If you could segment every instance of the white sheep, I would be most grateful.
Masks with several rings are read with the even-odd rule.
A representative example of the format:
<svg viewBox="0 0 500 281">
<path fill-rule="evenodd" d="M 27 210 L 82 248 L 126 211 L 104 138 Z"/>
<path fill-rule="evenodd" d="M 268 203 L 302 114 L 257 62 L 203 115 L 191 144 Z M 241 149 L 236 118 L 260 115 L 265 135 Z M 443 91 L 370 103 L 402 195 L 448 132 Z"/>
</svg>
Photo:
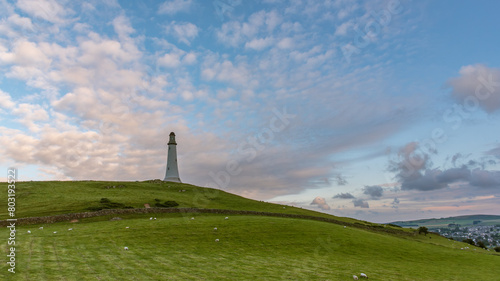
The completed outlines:
<svg viewBox="0 0 500 281">
<path fill-rule="evenodd" d="M 69 228 L 68 231 L 72 231 L 73 229 L 74 228 Z"/>
<path fill-rule="evenodd" d="M 229 219 L 227 218 L 229 217 L 225 217 L 225 220 Z"/>
<path fill-rule="evenodd" d="M 150 217 L 150 220 L 153 220 L 153 217 Z"/>
<path fill-rule="evenodd" d="M 39 227 L 40 230 L 43 230 L 43 227 Z"/>
<path fill-rule="evenodd" d="M 358 280 L 358 276 L 354 275 L 353 274 L 353 278 L 354 280 Z"/>
<path fill-rule="evenodd" d="M 215 239 L 215 242 L 219 242 L 219 239 Z"/>
<path fill-rule="evenodd" d="M 32 232 L 29 230 L 26 232 L 30 234 Z"/>
<path fill-rule="evenodd" d="M 128 225 L 127 227 L 124 228 L 129 229 Z"/>
<path fill-rule="evenodd" d="M 52 232 L 55 234 L 58 232 L 56 231 Z"/>
<path fill-rule="evenodd" d="M 156 220 L 156 217 L 153 219 Z"/>
<path fill-rule="evenodd" d="M 215 226 L 214 231 L 217 231 L 217 227 L 216 228 Z"/>
<path fill-rule="evenodd" d="M 363 278 L 368 278 L 368 276 L 366 274 L 362 273 L 360 273 L 360 276 Z"/>
<path fill-rule="evenodd" d="M 194 217 L 192 217 L 191 220 L 194 220 Z"/>
<path fill-rule="evenodd" d="M 124 250 L 129 250 L 129 248 L 128 247 L 124 247 Z"/>
</svg>

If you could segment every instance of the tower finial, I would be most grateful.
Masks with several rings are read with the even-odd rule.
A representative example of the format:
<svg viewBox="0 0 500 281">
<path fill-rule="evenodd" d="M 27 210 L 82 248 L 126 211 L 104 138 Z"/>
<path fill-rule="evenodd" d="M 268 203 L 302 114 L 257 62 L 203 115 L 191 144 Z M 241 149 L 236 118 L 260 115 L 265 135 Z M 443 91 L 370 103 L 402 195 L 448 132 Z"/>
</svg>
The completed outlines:
<svg viewBox="0 0 500 281">
<path fill-rule="evenodd" d="M 175 140 L 175 133 L 173 132 L 171 132 L 169 136 L 169 140 L 168 145 L 174 144 L 172 145 L 177 145 L 176 141 Z"/>
</svg>

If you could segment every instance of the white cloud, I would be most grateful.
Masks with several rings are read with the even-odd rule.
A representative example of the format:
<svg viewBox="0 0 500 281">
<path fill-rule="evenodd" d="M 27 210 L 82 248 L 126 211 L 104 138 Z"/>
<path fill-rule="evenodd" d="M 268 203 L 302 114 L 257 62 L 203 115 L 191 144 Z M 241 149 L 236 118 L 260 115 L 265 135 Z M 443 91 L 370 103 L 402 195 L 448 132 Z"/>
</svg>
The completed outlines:
<svg viewBox="0 0 500 281">
<path fill-rule="evenodd" d="M 189 52 L 191 53 L 186 54 L 183 58 L 183 63 L 188 64 L 186 65 L 191 65 L 195 63 L 196 63 L 197 59 L 197 57 L 195 53 Z"/>
<path fill-rule="evenodd" d="M 448 84 L 452 89 L 451 96 L 460 102 L 470 111 L 474 109 L 478 106 L 488 113 L 492 113 L 500 109 L 500 69 L 496 68 L 490 68 L 481 64 L 463 66 L 459 72 L 460 76 L 449 80 Z"/>
<path fill-rule="evenodd" d="M 235 90 L 231 88 L 229 88 L 222 90 L 218 90 L 217 93 L 217 99 L 223 100 L 228 99 L 236 95 L 236 91 Z"/>
<path fill-rule="evenodd" d="M 19 8 L 25 12 L 38 18 L 41 18 L 47 21 L 58 24 L 65 22 L 65 18 L 71 11 L 65 8 L 55 0 L 18 0 L 16 4 L 18 8 Z"/>
<path fill-rule="evenodd" d="M 22 28 L 23 29 L 31 31 L 34 31 L 34 27 L 32 22 L 30 18 L 22 17 L 17 14 L 12 14 L 8 19 L 8 21 Z"/>
<path fill-rule="evenodd" d="M 12 109 L 15 105 L 15 104 L 12 100 L 11 96 L 7 93 L 1 90 L 0 91 L 0 107 L 7 109 Z"/>
<path fill-rule="evenodd" d="M 191 40 L 192 40 L 197 37 L 199 31 L 196 25 L 195 25 L 191 23 L 177 23 L 174 21 L 165 27 L 166 32 L 170 34 L 173 34 L 179 41 L 188 45 L 190 45 Z"/>
<path fill-rule="evenodd" d="M 38 67 L 45 69 L 48 68 L 52 60 L 44 53 L 42 51 L 36 43 L 23 40 L 14 43 L 14 45 L 12 53 L 4 53 L 0 56 L 3 62 L 9 64 L 13 63 L 29 67 L 29 66 Z"/>
<path fill-rule="evenodd" d="M 277 46 L 281 49 L 289 49 L 293 47 L 294 45 L 293 39 L 288 37 L 286 38 L 284 38 L 278 42 Z"/>
<path fill-rule="evenodd" d="M 176 53 L 167 53 L 158 59 L 158 64 L 165 67 L 172 68 L 178 67 L 181 64 L 180 59 L 180 55 Z"/>
<path fill-rule="evenodd" d="M 158 9 L 158 13 L 161 14 L 173 15 L 179 12 L 185 12 L 189 11 L 190 8 L 194 1 L 190 0 L 173 0 L 171 1 L 166 1 L 161 4 Z"/>
<path fill-rule="evenodd" d="M 260 37 L 270 37 L 269 35 L 273 34 L 276 28 L 282 21 L 281 17 L 274 11 L 267 12 L 263 11 L 259 11 L 249 16 L 248 21 L 242 23 L 235 21 L 224 23 L 220 29 L 216 33 L 218 40 L 232 46 L 237 46 L 242 43 L 255 40 L 259 40 L 258 35 L 263 35 Z M 263 43 L 255 42 L 249 44 L 260 45 Z"/>
<path fill-rule="evenodd" d="M 251 77 L 250 73 L 246 66 L 242 64 L 235 66 L 230 60 L 226 60 L 221 63 L 218 62 L 211 66 L 213 67 L 202 69 L 202 75 L 205 79 L 210 80 L 214 78 L 217 80 L 242 85 L 246 85 Z"/>
<path fill-rule="evenodd" d="M 334 35 L 338 35 L 343 36 L 347 34 L 348 29 L 352 27 L 353 26 L 352 22 L 348 21 L 343 23 L 335 29 L 335 31 Z"/>
<path fill-rule="evenodd" d="M 245 48 L 248 48 L 258 50 L 263 50 L 263 49 L 268 47 L 274 43 L 274 39 L 271 37 L 265 37 L 267 38 L 262 38 L 254 39 L 250 41 L 245 44 Z"/>
<path fill-rule="evenodd" d="M 316 205 L 323 210 L 329 210 L 331 209 L 329 205 L 326 202 L 325 198 L 317 196 L 311 203 L 311 205 Z"/>
</svg>

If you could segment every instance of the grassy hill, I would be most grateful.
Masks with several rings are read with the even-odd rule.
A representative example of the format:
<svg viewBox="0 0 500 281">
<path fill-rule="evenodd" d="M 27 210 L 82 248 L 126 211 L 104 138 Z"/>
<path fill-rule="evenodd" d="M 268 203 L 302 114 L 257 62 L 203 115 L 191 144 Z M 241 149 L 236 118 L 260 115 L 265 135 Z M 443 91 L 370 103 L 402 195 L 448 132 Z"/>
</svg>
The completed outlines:
<svg viewBox="0 0 500 281">
<path fill-rule="evenodd" d="M 435 235 L 410 235 L 407 229 L 388 233 L 378 231 L 387 227 L 292 207 L 256 201 L 220 191 L 183 184 L 148 182 L 27 182 L 16 184 L 17 218 L 80 212 L 99 205 L 101 197 L 136 208 L 142 208 L 145 203 L 154 205 L 156 199 L 177 201 L 180 207 L 262 211 L 334 218 L 351 226 L 304 219 L 246 215 L 165 213 L 119 215 L 120 219 L 113 215 L 82 219 L 77 222 L 62 222 L 51 224 L 18 226 L 16 236 L 16 274 L 10 274 L 4 261 L 0 271 L 0 280 L 352 280 L 352 275 L 364 272 L 373 280 L 496 280 L 500 274 L 500 255 L 480 249 L 460 249 L 471 245 L 451 241 Z M 6 260 L 8 231 L 0 235 L 6 238 L 0 253 Z M 1 194 L 0 202 L 6 202 L 5 194 Z M 2 219 L 7 214 L 2 207 Z"/>
<path fill-rule="evenodd" d="M 93 181 L 54 181 L 32 182 L 16 182 L 16 217 L 33 217 L 89 211 L 89 207 L 99 207 L 101 198 L 107 198 L 116 203 L 120 203 L 135 208 L 144 208 L 144 204 L 149 204 L 153 207 L 159 198 L 161 202 L 168 201 L 175 201 L 179 204 L 178 208 L 202 208 L 257 211 L 331 217 L 330 215 L 294 207 L 268 203 L 249 199 L 216 189 L 204 188 L 188 184 L 165 182 L 158 180 L 153 180 L 142 182 L 115 182 Z M 0 208 L 0 217 L 7 217 L 7 208 Z M 6 193 L 0 194 L 0 202 L 7 202 Z M 348 218 L 342 218 L 349 222 L 356 221 Z"/>
</svg>

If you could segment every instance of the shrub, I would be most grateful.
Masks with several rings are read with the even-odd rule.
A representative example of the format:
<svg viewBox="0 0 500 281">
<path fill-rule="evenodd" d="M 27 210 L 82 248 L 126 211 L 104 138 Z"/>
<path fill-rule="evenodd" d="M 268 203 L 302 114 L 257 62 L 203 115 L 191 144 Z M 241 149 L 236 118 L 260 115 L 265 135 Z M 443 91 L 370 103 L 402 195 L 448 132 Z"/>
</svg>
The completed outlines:
<svg viewBox="0 0 500 281">
<path fill-rule="evenodd" d="M 399 228 L 401 228 L 403 227 L 395 224 L 393 224 L 390 223 L 386 225 Z"/>
<path fill-rule="evenodd" d="M 116 202 L 112 202 L 110 199 L 106 198 L 101 198 L 100 202 L 99 200 L 100 206 L 92 206 L 87 208 L 87 210 L 92 211 L 97 211 L 105 209 L 133 209 L 133 207 L 131 206 L 125 206 L 125 204 Z"/>
<path fill-rule="evenodd" d="M 497 252 L 500 252 L 500 246 L 498 246 L 493 249 Z"/>
<path fill-rule="evenodd" d="M 487 248 L 484 242 L 482 241 L 478 241 L 477 244 L 478 247 L 485 249 Z"/>
<path fill-rule="evenodd" d="M 424 233 L 426 236 L 428 233 L 428 228 L 423 226 L 422 226 L 418 228 L 418 232 L 419 234 Z"/>
<path fill-rule="evenodd" d="M 157 207 L 163 207 L 167 208 L 180 206 L 179 205 L 176 201 L 165 201 L 164 203 L 160 203 L 158 202 L 154 205 Z"/>
<path fill-rule="evenodd" d="M 467 239 L 463 239 L 465 240 L 461 241 L 469 244 L 475 246 L 475 243 L 472 239 L 468 238 Z"/>
</svg>

